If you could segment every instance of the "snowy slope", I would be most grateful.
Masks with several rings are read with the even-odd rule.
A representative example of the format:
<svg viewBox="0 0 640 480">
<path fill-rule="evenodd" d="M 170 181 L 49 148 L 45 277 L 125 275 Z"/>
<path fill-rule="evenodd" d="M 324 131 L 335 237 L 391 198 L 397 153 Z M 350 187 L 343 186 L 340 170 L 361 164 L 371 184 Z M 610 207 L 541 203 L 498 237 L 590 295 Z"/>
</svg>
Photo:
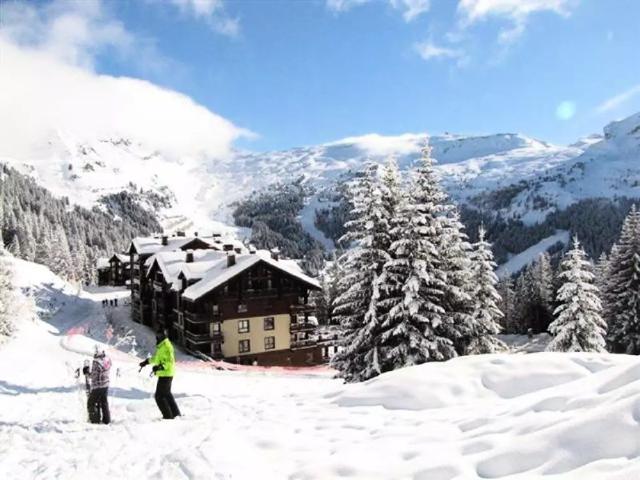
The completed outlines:
<svg viewBox="0 0 640 480">
<path fill-rule="evenodd" d="M 26 275 L 19 281 L 38 295 L 46 293 L 60 307 L 50 319 L 24 323 L 17 337 L 0 350 L 0 478 L 91 479 L 97 480 L 119 478 L 156 479 L 357 479 L 466 480 L 475 478 L 621 480 L 640 478 L 640 367 L 637 356 L 576 354 L 484 355 L 418 366 L 386 374 L 364 384 L 343 386 L 326 371 L 245 369 L 238 371 L 218 371 L 201 362 L 180 357 L 173 391 L 185 416 L 173 421 L 161 421 L 152 397 L 154 381 L 138 371 L 137 358 L 104 336 L 109 317 L 119 317 L 127 308 L 102 309 L 100 299 L 123 294 L 108 290 L 72 295 L 65 285 L 43 269 L 19 263 Z M 71 374 L 95 345 L 94 334 L 105 343 L 114 361 L 110 401 L 114 423 L 108 426 L 86 424 L 84 393 Z"/>
<path fill-rule="evenodd" d="M 505 278 L 519 272 L 525 267 L 532 263 L 542 254 L 549 250 L 549 248 L 559 242 L 565 245 L 569 243 L 569 232 L 565 231 L 557 231 L 555 234 L 544 239 L 520 253 L 512 257 L 505 263 L 498 268 L 496 272 L 500 278 Z"/>
<path fill-rule="evenodd" d="M 87 206 L 92 206 L 101 195 L 126 189 L 153 193 L 171 202 L 171 208 L 161 208 L 159 212 L 167 228 L 209 230 L 223 227 L 218 222 L 231 224 L 229 204 L 276 182 L 303 177 L 320 192 L 324 189 L 331 192 L 335 182 L 361 167 L 368 159 L 383 161 L 390 155 L 395 156 L 402 170 L 410 167 L 419 156 L 427 135 L 409 134 L 392 137 L 373 134 L 349 138 L 327 144 L 266 153 L 238 151 L 224 158 L 163 155 L 153 148 L 127 138 L 106 138 L 88 143 L 78 141 L 69 132 L 57 132 L 48 142 L 33 147 L 31 156 L 23 158 L 9 157 L 0 150 L 0 159 L 32 175 L 55 194 L 68 196 L 72 201 Z M 578 200 L 595 196 L 612 197 L 616 195 L 640 196 L 640 113 L 606 126 L 603 137 L 594 136 L 583 139 L 570 146 L 556 146 L 518 134 L 500 134 L 481 136 L 468 136 L 448 134 L 429 137 L 446 188 L 454 199 L 487 210 L 498 210 L 507 216 L 518 215 L 528 223 L 534 223 L 556 208 L 563 208 Z M 314 208 L 323 206 L 320 194 L 311 199 L 301 218 L 311 233 L 323 243 L 328 243 L 313 226 Z M 491 192 L 503 192 L 500 203 L 491 199 Z"/>
</svg>

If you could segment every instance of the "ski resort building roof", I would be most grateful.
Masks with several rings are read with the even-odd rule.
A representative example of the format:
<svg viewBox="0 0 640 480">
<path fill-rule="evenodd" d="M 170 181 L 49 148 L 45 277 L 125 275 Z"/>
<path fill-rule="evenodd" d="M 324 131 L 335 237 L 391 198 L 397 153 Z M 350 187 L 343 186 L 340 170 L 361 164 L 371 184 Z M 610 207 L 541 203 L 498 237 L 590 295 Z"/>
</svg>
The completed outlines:
<svg viewBox="0 0 640 480">
<path fill-rule="evenodd" d="M 96 263 L 97 269 L 106 269 L 110 268 L 109 259 L 108 257 L 101 257 L 97 259 Z"/>
<path fill-rule="evenodd" d="M 179 250 L 186 250 L 193 244 L 206 244 L 210 249 L 222 250 L 227 247 L 235 250 L 246 251 L 244 245 L 238 239 L 224 238 L 218 235 L 210 236 L 197 236 L 193 237 L 175 236 L 135 237 L 132 241 L 129 250 L 130 254 L 132 251 L 140 255 L 149 255 L 161 252 L 169 252 Z"/>
<path fill-rule="evenodd" d="M 247 269 L 260 262 L 266 263 L 274 268 L 292 276 L 305 283 L 313 288 L 319 289 L 320 285 L 316 280 L 304 274 L 296 262 L 291 260 L 277 260 L 272 257 L 270 252 L 265 250 L 260 250 L 253 253 L 236 255 L 235 263 L 230 265 L 226 258 L 224 258 L 214 263 L 199 281 L 185 290 L 182 295 L 187 300 L 195 301 L 231 279 Z"/>
<path fill-rule="evenodd" d="M 130 263 L 130 258 L 128 255 L 124 254 L 117 253 L 112 256 L 112 257 L 108 259 L 108 262 L 112 261 L 116 259 L 122 263 Z"/>
<path fill-rule="evenodd" d="M 218 250 L 205 250 L 185 251 L 179 250 L 170 252 L 158 252 L 148 259 L 145 263 L 147 277 L 151 272 L 153 265 L 157 264 L 163 275 L 165 280 L 169 285 L 173 285 L 178 279 L 178 276 L 183 268 L 190 265 L 199 265 L 199 268 L 206 268 L 218 261 L 226 258 L 226 253 Z M 188 262 L 188 255 L 192 255 L 192 261 Z"/>
</svg>

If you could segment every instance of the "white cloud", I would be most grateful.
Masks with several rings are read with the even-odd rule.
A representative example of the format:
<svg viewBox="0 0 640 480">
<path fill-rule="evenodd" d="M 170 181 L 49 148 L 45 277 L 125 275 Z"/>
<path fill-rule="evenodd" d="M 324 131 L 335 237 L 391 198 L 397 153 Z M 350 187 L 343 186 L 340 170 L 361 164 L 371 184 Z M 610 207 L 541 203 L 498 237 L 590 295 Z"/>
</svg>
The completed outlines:
<svg viewBox="0 0 640 480">
<path fill-rule="evenodd" d="M 112 48 L 122 53 L 131 51 L 137 41 L 124 27 L 122 23 L 108 16 L 103 8 L 102 2 L 98 0 L 88 0 L 81 2 L 69 2 L 58 0 L 40 7 L 26 3 L 8 3 L 3 5 L 3 14 L 1 33 L 3 37 L 19 44 L 29 45 L 46 52 L 67 63 L 92 68 L 94 57 L 102 50 Z"/>
<path fill-rule="evenodd" d="M 623 105 L 632 99 L 640 94 L 640 84 L 638 84 L 625 91 L 606 100 L 599 105 L 595 109 L 597 113 L 605 113 L 615 109 Z"/>
<path fill-rule="evenodd" d="M 411 22 L 430 9 L 431 0 L 386 0 L 394 9 L 401 11 L 403 17 L 406 22 Z M 363 5 L 371 2 L 374 0 L 326 0 L 326 5 L 328 9 L 338 13 L 345 12 L 355 7 Z"/>
<path fill-rule="evenodd" d="M 136 61 L 143 62 L 145 43 L 124 28 L 120 22 L 109 17 L 98 0 L 82 2 L 54 2 L 38 8 L 22 3 L 3 4 L 3 16 L 0 31 L 0 47 L 3 74 L 0 78 L 0 155 L 24 158 L 50 138 L 53 133 L 60 132 L 82 141 L 116 137 L 125 137 L 171 156 L 225 156 L 236 137 L 250 134 L 222 117 L 197 104 L 187 96 L 138 79 L 95 74 L 93 70 L 96 56 L 106 49 L 111 49 L 120 55 L 135 55 Z"/>
<path fill-rule="evenodd" d="M 450 58 L 459 59 L 464 57 L 464 52 L 459 49 L 450 48 L 437 45 L 430 41 L 425 41 L 414 45 L 415 50 L 424 60 L 428 60 L 442 58 Z"/>
<path fill-rule="evenodd" d="M 240 29 L 239 19 L 228 16 L 225 11 L 224 0 L 169 0 L 169 2 L 180 9 L 183 13 L 191 15 L 195 18 L 206 22 L 212 29 L 218 33 L 230 36 L 237 36 Z"/>
<path fill-rule="evenodd" d="M 406 22 L 410 22 L 417 18 L 424 13 L 428 12 L 430 8 L 430 0 L 390 0 L 393 7 L 403 11 L 403 17 Z"/>
<path fill-rule="evenodd" d="M 578 0 L 460 0 L 457 13 L 461 16 L 462 26 L 468 26 L 491 17 L 507 19 L 512 25 L 500 32 L 499 40 L 504 43 L 510 43 L 519 37 L 525 30 L 529 16 L 535 13 L 547 11 L 568 17 Z"/>
</svg>

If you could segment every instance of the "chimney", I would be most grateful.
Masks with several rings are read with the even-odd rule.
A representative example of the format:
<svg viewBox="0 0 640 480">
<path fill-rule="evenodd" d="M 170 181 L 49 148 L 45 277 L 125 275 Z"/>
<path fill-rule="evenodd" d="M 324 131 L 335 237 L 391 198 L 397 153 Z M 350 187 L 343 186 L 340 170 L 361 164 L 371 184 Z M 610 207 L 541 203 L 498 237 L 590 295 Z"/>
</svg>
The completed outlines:
<svg viewBox="0 0 640 480">
<path fill-rule="evenodd" d="M 249 245 L 249 253 L 252 254 L 256 254 L 256 250 L 257 251 L 254 245 Z"/>
<path fill-rule="evenodd" d="M 276 261 L 280 260 L 279 259 L 279 250 L 276 246 L 276 248 L 271 249 L 271 258 Z"/>
<path fill-rule="evenodd" d="M 194 255 L 193 251 L 190 250 L 186 252 L 186 263 L 193 263 L 194 259 Z"/>
<path fill-rule="evenodd" d="M 168 244 L 168 236 L 164 235 L 161 238 L 161 243 L 163 246 L 167 246 Z"/>
<path fill-rule="evenodd" d="M 227 267 L 231 267 L 235 265 L 236 261 L 236 258 L 235 253 L 230 252 L 230 253 L 227 254 Z"/>
<path fill-rule="evenodd" d="M 198 237 L 198 232 L 196 232 L 198 231 L 194 232 L 194 236 L 197 237 Z"/>
</svg>

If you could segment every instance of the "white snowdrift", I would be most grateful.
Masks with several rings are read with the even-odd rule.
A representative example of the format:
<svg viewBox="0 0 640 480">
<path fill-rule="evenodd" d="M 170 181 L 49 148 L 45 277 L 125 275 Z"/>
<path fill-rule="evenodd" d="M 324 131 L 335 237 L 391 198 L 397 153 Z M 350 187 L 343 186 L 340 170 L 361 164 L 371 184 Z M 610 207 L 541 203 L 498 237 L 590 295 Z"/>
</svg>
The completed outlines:
<svg viewBox="0 0 640 480">
<path fill-rule="evenodd" d="M 152 397 L 155 382 L 137 368 L 138 359 L 117 343 L 117 336 L 105 336 L 107 318 L 119 326 L 126 324 L 127 307 L 102 309 L 100 299 L 125 293 L 99 290 L 71 295 L 64 283 L 41 267 L 19 262 L 23 268 L 19 283 L 31 279 L 34 296 L 47 291 L 56 313 L 46 320 L 24 324 L 16 338 L 0 349 L 0 478 L 87 479 L 135 478 L 140 479 L 361 479 L 462 480 L 482 478 L 536 479 L 625 480 L 640 478 L 640 363 L 636 356 L 541 353 L 526 355 L 492 355 L 461 358 L 445 363 L 429 364 L 385 374 L 364 384 L 346 386 L 326 375 L 291 374 L 281 370 L 217 371 L 206 364 L 180 357 L 173 391 L 185 416 L 173 421 L 161 421 Z M 97 340 L 104 343 L 114 361 L 110 400 L 114 422 L 108 426 L 86 424 L 83 392 L 71 375 Z"/>
</svg>

